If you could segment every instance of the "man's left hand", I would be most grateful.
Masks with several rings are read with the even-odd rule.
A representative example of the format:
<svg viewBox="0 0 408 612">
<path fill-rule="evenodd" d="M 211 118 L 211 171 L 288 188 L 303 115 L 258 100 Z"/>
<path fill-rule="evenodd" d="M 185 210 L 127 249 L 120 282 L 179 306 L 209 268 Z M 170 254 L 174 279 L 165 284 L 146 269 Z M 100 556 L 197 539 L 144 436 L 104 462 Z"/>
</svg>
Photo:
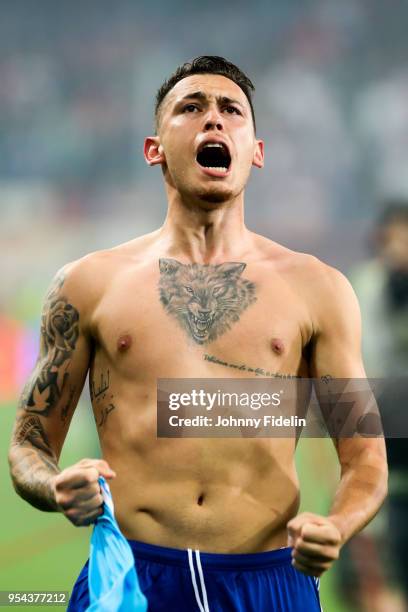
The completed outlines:
<svg viewBox="0 0 408 612">
<path fill-rule="evenodd" d="M 292 565 L 300 571 L 308 575 L 319 577 L 332 566 L 334 562 L 339 556 L 339 552 L 342 544 L 340 531 L 330 519 L 326 517 L 311 513 L 302 513 L 294 518 L 287 524 L 288 534 L 288 546 L 293 546 L 292 557 Z"/>
</svg>

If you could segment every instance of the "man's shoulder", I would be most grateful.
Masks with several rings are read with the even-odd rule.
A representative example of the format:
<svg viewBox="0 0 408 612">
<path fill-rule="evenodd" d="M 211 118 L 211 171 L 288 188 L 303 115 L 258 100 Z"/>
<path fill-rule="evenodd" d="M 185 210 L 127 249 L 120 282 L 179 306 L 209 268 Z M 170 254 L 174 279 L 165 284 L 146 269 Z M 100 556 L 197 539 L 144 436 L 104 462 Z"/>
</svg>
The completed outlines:
<svg viewBox="0 0 408 612">
<path fill-rule="evenodd" d="M 301 299 L 305 301 L 315 333 L 324 330 L 331 330 L 336 331 L 340 334 L 346 329 L 347 325 L 356 323 L 357 330 L 360 319 L 360 310 L 357 298 L 350 282 L 344 273 L 313 255 L 295 251 L 282 247 L 280 255 L 285 263 L 283 267 L 285 280 Z"/>
<path fill-rule="evenodd" d="M 349 281 L 343 272 L 312 254 L 293 250 L 276 242 L 264 238 L 261 244 L 264 257 L 268 265 L 283 276 L 292 287 L 299 289 L 304 296 L 310 295 L 311 303 L 317 305 L 325 303 L 327 308 L 336 301 L 339 302 L 353 300 L 354 292 Z"/>
<path fill-rule="evenodd" d="M 100 282 L 106 285 L 106 279 L 110 275 L 123 268 L 125 262 L 131 263 L 132 262 L 137 263 L 138 259 L 142 260 L 144 252 L 145 254 L 149 244 L 152 235 L 148 234 L 110 248 L 93 251 L 76 260 L 69 262 L 58 272 L 63 275 L 66 279 L 78 284 L 86 283 L 97 284 Z"/>
<path fill-rule="evenodd" d="M 118 256 L 113 249 L 107 249 L 91 252 L 77 259 L 67 263 L 59 270 L 58 275 L 64 278 L 64 282 L 71 286 L 80 288 L 84 283 L 93 285 L 98 282 L 102 275 L 106 275 L 114 264 Z"/>
<path fill-rule="evenodd" d="M 313 274 L 315 278 L 323 280 L 332 275 L 341 274 L 338 270 L 324 262 L 314 255 L 309 253 L 294 250 L 279 243 L 261 236 L 257 236 L 259 246 L 264 257 L 268 263 L 275 264 L 280 268 L 305 274 Z"/>
<path fill-rule="evenodd" d="M 58 270 L 51 284 L 50 291 L 54 292 L 57 288 L 63 294 L 76 302 L 79 306 L 86 307 L 95 303 L 103 294 L 110 282 L 117 273 L 125 268 L 126 262 L 131 260 L 131 251 L 128 242 L 111 248 L 94 251 L 67 263 Z M 133 253 L 137 255 L 137 248 L 133 248 Z"/>
<path fill-rule="evenodd" d="M 307 253 L 293 252 L 291 258 L 292 266 L 301 282 L 303 281 L 310 289 L 316 300 L 329 300 L 331 303 L 334 299 L 340 301 L 348 298 L 354 293 L 348 278 L 339 269 L 327 263 L 315 256 Z"/>
<path fill-rule="evenodd" d="M 295 278 L 297 286 L 301 288 L 302 295 L 306 298 L 315 329 L 334 328 L 345 319 L 359 320 L 359 304 L 351 283 L 343 272 L 314 256 L 303 253 L 298 253 L 293 257 L 294 267 L 297 271 Z"/>
</svg>

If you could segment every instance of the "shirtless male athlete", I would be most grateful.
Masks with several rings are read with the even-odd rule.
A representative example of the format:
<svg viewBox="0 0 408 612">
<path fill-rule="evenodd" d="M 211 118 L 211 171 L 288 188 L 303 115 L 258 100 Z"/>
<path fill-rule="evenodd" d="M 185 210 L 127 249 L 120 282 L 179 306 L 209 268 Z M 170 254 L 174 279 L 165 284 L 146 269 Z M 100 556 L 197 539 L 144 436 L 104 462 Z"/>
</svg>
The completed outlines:
<svg viewBox="0 0 408 612">
<path fill-rule="evenodd" d="M 344 543 L 371 520 L 386 496 L 387 467 L 383 440 L 375 437 L 335 440 L 342 474 L 329 516 L 298 512 L 299 492 L 294 460 L 296 439 L 169 439 L 156 436 L 156 387 L 158 378 L 242 378 L 244 374 L 204 357 L 210 353 L 220 361 L 246 364 L 276 373 L 306 377 L 365 378 L 360 352 L 359 305 L 345 276 L 309 254 L 295 252 L 248 230 L 244 224 L 244 191 L 252 166 L 263 167 L 264 145 L 256 136 L 251 82 L 236 66 L 217 56 L 203 56 L 179 68 L 159 90 L 156 103 L 156 135 L 145 139 L 144 153 L 147 164 L 161 166 L 168 200 L 168 215 L 162 228 L 112 249 L 93 253 L 63 268 L 51 286 L 43 309 L 40 356 L 19 405 L 9 457 L 14 487 L 23 498 L 40 510 L 61 512 L 76 526 L 90 525 L 103 511 L 98 476 L 109 479 L 119 526 L 133 549 L 141 587 L 149 601 L 149 610 L 202 611 L 320 610 L 316 581 L 335 562 Z M 61 471 L 58 462 L 66 434 L 88 372 L 93 409 L 104 459 L 86 459 Z M 73 591 L 70 610 L 86 609 L 88 593 L 85 567 Z"/>
</svg>

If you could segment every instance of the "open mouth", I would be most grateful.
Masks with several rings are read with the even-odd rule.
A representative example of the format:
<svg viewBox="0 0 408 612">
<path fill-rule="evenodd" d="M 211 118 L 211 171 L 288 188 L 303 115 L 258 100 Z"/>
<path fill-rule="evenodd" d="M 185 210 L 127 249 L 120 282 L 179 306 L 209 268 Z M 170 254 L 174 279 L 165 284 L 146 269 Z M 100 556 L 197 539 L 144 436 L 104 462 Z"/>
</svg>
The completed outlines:
<svg viewBox="0 0 408 612">
<path fill-rule="evenodd" d="M 217 142 L 205 142 L 199 149 L 196 159 L 200 166 L 214 172 L 222 174 L 226 174 L 230 168 L 231 162 L 231 157 L 228 149 L 225 144 Z"/>
</svg>

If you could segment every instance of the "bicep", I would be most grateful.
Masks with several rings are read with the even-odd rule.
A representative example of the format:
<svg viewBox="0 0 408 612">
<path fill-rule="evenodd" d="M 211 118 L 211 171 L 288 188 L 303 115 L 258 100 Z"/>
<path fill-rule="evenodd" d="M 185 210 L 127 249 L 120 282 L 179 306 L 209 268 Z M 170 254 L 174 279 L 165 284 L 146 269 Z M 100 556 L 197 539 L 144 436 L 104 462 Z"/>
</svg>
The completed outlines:
<svg viewBox="0 0 408 612">
<path fill-rule="evenodd" d="M 361 352 L 361 316 L 358 301 L 350 284 L 341 273 L 335 270 L 323 290 L 316 319 L 316 328 L 314 337 L 311 343 L 310 358 L 310 371 L 313 378 L 319 379 L 323 377 L 340 378 L 366 378 Z"/>
<path fill-rule="evenodd" d="M 89 366 L 90 350 L 90 342 L 84 330 L 80 307 L 75 298 L 75 293 L 66 281 L 65 275 L 60 274 L 56 278 L 45 300 L 41 321 L 40 354 L 33 372 L 28 381 L 21 397 L 12 441 L 19 445 L 29 444 L 47 452 L 51 451 L 58 457 L 60 453 L 71 419 L 83 387 Z"/>
<path fill-rule="evenodd" d="M 361 318 L 359 305 L 351 285 L 343 275 L 337 271 L 333 271 L 328 288 L 321 303 L 325 305 L 319 315 L 319 322 L 316 335 L 312 345 L 310 365 L 311 376 L 315 379 L 314 385 L 326 423 L 330 422 L 330 431 L 343 468 L 350 465 L 357 457 L 361 458 L 372 453 L 384 456 L 385 450 L 383 437 L 363 437 L 358 434 L 360 420 L 368 412 L 378 414 L 377 404 L 366 375 L 361 353 Z"/>
</svg>

